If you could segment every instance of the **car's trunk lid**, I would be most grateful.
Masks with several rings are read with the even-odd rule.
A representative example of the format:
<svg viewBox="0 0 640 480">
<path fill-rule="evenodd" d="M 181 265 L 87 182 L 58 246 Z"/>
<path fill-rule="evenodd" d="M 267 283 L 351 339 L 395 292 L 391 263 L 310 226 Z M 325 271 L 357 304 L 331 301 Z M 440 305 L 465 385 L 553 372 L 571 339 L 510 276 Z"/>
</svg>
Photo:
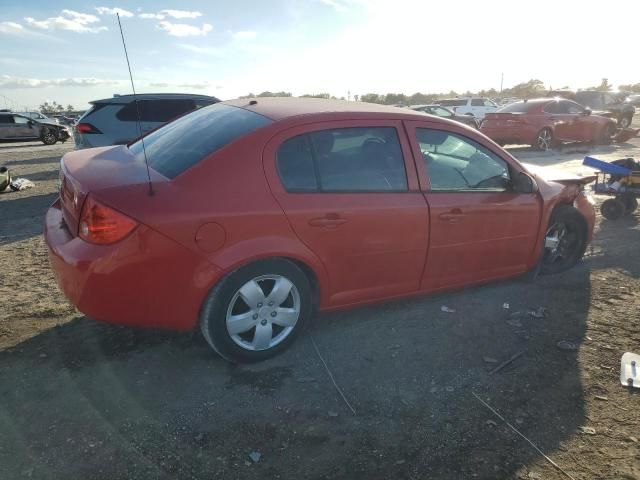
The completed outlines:
<svg viewBox="0 0 640 480">
<path fill-rule="evenodd" d="M 111 146 L 70 152 L 62 157 L 60 172 L 60 197 L 64 220 L 71 233 L 76 236 L 82 207 L 87 195 L 92 192 L 99 192 L 110 188 L 130 185 L 147 184 L 149 179 L 144 159 L 131 154 L 126 146 Z M 150 168 L 149 175 L 153 183 L 167 181 L 167 179 Z"/>
</svg>

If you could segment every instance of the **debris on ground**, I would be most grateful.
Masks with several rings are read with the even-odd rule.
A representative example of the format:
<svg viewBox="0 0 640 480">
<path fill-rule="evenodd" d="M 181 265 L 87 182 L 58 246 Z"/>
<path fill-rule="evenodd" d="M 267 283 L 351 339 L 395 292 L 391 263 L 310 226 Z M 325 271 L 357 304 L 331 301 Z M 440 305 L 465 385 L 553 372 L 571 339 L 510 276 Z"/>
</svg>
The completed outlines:
<svg viewBox="0 0 640 480">
<path fill-rule="evenodd" d="M 489 426 L 493 426 L 493 427 L 497 426 L 497 423 L 493 420 L 490 419 L 486 421 L 485 424 Z"/>
<path fill-rule="evenodd" d="M 592 427 L 586 427 L 582 426 L 578 428 L 583 434 L 592 435 L 596 435 L 596 430 Z"/>
<path fill-rule="evenodd" d="M 488 363 L 492 363 L 493 364 L 498 363 L 498 360 L 491 357 L 485 356 L 482 357 L 482 358 L 484 362 Z"/>
<path fill-rule="evenodd" d="M 261 457 L 261 453 L 257 452 L 258 451 L 254 451 L 249 454 L 250 459 L 255 463 L 259 462 L 259 461 Z"/>
<path fill-rule="evenodd" d="M 626 352 L 621 359 L 621 369 L 620 380 L 622 385 L 631 387 L 640 388 L 640 355 L 630 352 Z"/>
<path fill-rule="evenodd" d="M 522 356 L 525 352 L 524 350 L 519 352 L 518 352 L 510 357 L 495 368 L 488 374 L 492 375 L 496 373 L 497 373 L 517 359 Z"/>
<path fill-rule="evenodd" d="M 509 303 L 504 302 L 502 307 L 503 309 L 507 309 L 507 311 L 510 307 Z"/>
<path fill-rule="evenodd" d="M 440 307 L 442 312 L 451 313 L 455 313 L 456 311 L 456 310 L 444 305 Z"/>
<path fill-rule="evenodd" d="M 565 340 L 560 340 L 562 341 L 557 342 L 556 346 L 561 350 L 568 351 L 574 351 L 578 350 L 579 347 L 576 343 Z"/>
<path fill-rule="evenodd" d="M 546 313 L 546 309 L 543 307 L 538 307 L 537 309 L 528 311 L 529 316 L 536 318 L 545 318 L 547 314 Z"/>
<path fill-rule="evenodd" d="M 596 395 L 594 398 L 598 400 L 604 401 L 608 401 L 608 397 L 604 396 Z"/>
<path fill-rule="evenodd" d="M 328 411 L 328 416 L 331 417 L 338 417 L 338 413 L 334 411 Z"/>
<path fill-rule="evenodd" d="M 12 180 L 9 186 L 13 191 L 20 191 L 28 189 L 36 187 L 35 186 L 35 184 L 31 181 L 25 178 L 17 178 Z"/>
</svg>

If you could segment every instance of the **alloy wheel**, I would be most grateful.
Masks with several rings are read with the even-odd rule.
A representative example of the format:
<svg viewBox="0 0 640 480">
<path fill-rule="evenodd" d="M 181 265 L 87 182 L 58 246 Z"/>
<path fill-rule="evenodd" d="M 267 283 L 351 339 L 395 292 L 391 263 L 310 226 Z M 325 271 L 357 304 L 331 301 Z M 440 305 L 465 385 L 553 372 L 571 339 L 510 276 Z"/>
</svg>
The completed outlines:
<svg viewBox="0 0 640 480">
<path fill-rule="evenodd" d="M 543 129 L 539 134 L 537 140 L 537 145 L 540 150 L 545 151 L 549 150 L 552 146 L 552 141 L 553 139 L 551 131 L 547 129 Z"/>
<path fill-rule="evenodd" d="M 543 261 L 549 265 L 560 263 L 570 262 L 575 254 L 579 243 L 579 238 L 576 232 L 573 232 L 568 225 L 563 222 L 558 222 L 549 228 L 545 236 L 545 253 Z"/>
<path fill-rule="evenodd" d="M 284 340 L 293 330 L 300 316 L 301 306 L 300 295 L 295 285 L 286 277 L 279 275 L 263 275 L 254 278 L 245 283 L 233 296 L 226 313 L 226 325 L 228 334 L 237 345 L 246 350 L 253 351 L 267 350 L 274 347 Z"/>
</svg>

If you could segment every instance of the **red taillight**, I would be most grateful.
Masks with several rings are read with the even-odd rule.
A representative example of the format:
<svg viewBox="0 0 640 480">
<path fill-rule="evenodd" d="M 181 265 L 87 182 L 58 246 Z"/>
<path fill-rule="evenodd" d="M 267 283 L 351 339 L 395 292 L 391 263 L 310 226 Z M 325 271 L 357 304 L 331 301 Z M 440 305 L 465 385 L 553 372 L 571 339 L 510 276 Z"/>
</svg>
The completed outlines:
<svg viewBox="0 0 640 480">
<path fill-rule="evenodd" d="M 79 236 L 85 241 L 96 244 L 110 244 L 119 241 L 128 235 L 138 224 L 136 221 L 121 213 L 96 201 L 89 195 L 84 203 L 79 224 Z"/>
<path fill-rule="evenodd" d="M 78 123 L 75 127 L 76 132 L 85 134 L 90 133 L 102 133 L 101 131 L 91 124 L 89 123 Z"/>
</svg>

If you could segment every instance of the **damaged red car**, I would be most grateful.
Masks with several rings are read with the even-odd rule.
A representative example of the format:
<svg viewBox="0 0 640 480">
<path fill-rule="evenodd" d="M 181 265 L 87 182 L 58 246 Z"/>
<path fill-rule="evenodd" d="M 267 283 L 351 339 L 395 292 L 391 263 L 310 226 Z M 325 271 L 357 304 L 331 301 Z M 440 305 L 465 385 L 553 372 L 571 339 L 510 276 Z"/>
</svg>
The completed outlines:
<svg viewBox="0 0 640 480">
<path fill-rule="evenodd" d="M 609 118 L 591 114 L 591 110 L 573 101 L 557 98 L 538 99 L 522 101 L 511 104 L 494 113 L 487 114 L 480 127 L 481 132 L 501 145 L 510 144 L 527 144 L 539 150 L 548 150 L 564 142 L 581 142 L 608 143 L 617 131 L 616 122 Z"/>
<path fill-rule="evenodd" d="M 473 285 L 528 273 L 556 273 L 579 262 L 592 235 L 595 215 L 592 204 L 582 190 L 581 178 L 547 178 L 530 170 L 482 134 L 458 123 L 407 110 L 363 103 L 312 99 L 263 98 L 256 100 L 235 100 L 211 105 L 173 121 L 132 144 L 69 152 L 61 159 L 61 193 L 46 215 L 45 237 L 57 282 L 70 301 L 89 317 L 113 323 L 184 330 L 199 328 L 212 348 L 229 361 L 260 361 L 289 346 L 314 313 Z"/>
</svg>

